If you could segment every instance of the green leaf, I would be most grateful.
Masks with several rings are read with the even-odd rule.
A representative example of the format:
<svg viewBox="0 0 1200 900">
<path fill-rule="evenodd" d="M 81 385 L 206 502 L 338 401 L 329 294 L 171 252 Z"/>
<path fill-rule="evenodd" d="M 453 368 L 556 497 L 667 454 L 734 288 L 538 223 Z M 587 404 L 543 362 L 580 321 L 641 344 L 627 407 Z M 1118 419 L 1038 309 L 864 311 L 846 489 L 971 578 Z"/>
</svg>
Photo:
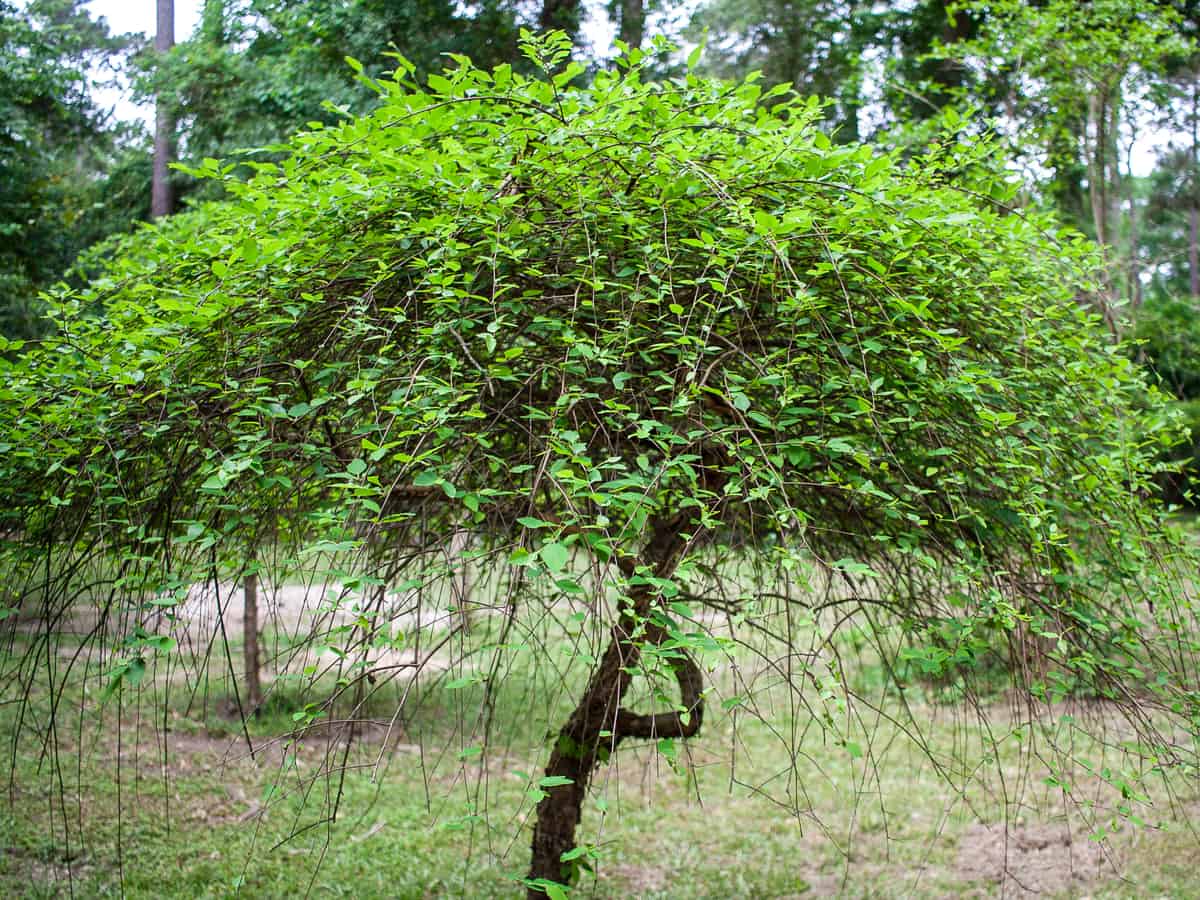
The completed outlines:
<svg viewBox="0 0 1200 900">
<path fill-rule="evenodd" d="M 208 492 L 220 492 L 224 490 L 228 482 L 228 478 L 226 474 L 222 472 L 218 472 L 208 477 L 201 485 L 201 490 Z"/>
<path fill-rule="evenodd" d="M 543 545 L 538 552 L 538 556 L 549 569 L 554 572 L 561 571 L 566 565 L 570 556 L 569 548 L 557 542 L 553 542 Z"/>
<path fill-rule="evenodd" d="M 426 79 L 427 83 L 431 89 L 438 94 L 447 95 L 453 94 L 454 90 L 454 86 L 452 82 L 443 76 L 435 74 L 431 74 Z"/>
<path fill-rule="evenodd" d="M 568 900 L 568 894 L 566 889 L 561 885 L 556 882 L 545 879 L 535 879 L 526 881 L 526 884 L 543 892 L 552 900 Z"/>
</svg>

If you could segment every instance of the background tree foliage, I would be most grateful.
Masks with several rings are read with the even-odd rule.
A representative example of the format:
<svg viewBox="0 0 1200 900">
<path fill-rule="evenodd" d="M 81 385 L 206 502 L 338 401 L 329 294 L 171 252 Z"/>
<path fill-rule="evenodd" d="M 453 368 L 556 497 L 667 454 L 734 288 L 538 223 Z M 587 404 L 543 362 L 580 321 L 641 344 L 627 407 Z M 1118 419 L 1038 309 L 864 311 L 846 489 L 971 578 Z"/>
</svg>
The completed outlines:
<svg viewBox="0 0 1200 900">
<path fill-rule="evenodd" d="M 418 83 L 415 65 L 398 54 L 396 78 L 364 80 L 379 95 L 372 113 L 298 134 L 280 160 L 252 162 L 248 181 L 212 160 L 187 173 L 222 183 L 228 195 L 127 240 L 99 279 L 58 295 L 54 336 L 4 369 L 0 423 L 4 568 L 15 601 L 37 611 L 35 651 L 17 659 L 4 683 L 28 693 L 38 657 L 79 603 L 97 604 L 101 622 L 90 638 L 118 657 L 107 692 L 130 688 L 180 639 L 189 588 L 255 567 L 273 581 L 314 563 L 337 585 L 327 602 L 353 623 L 338 631 L 335 687 L 306 672 L 304 725 L 341 696 L 357 703 L 401 672 L 372 662 L 383 641 L 406 648 L 446 598 L 448 536 L 466 529 L 476 540 L 472 563 L 496 579 L 498 636 L 477 648 L 452 628 L 439 645 L 482 701 L 470 728 L 486 758 L 498 745 L 493 701 L 517 655 L 549 667 L 573 709 L 540 749 L 545 775 L 535 781 L 530 895 L 561 892 L 595 852 L 575 841 L 591 774 L 628 740 L 653 740 L 666 756 L 703 726 L 707 669 L 763 628 L 795 651 L 784 680 L 833 742 L 847 744 L 847 720 L 872 705 L 845 684 L 828 646 L 852 622 L 868 630 L 883 661 L 972 678 L 985 659 L 1000 659 L 1018 693 L 1021 723 L 1046 722 L 1057 702 L 1083 693 L 1103 698 L 1132 728 L 1121 774 L 1102 775 L 1119 798 L 1142 776 L 1194 769 L 1198 672 L 1189 580 L 1195 558 L 1151 499 L 1159 454 L 1179 439 L 1159 396 L 1078 299 L 1100 288 L 1093 248 L 1040 213 L 1012 214 L 1013 189 L 974 141 L 956 151 L 952 133 L 928 156 L 908 160 L 827 138 L 821 104 L 756 82 L 711 82 L 694 73 L 652 82 L 630 58 L 572 89 L 584 67 L 559 35 L 522 44 L 533 78 L 504 63 L 485 71 L 464 60 Z M 1047 738 L 1066 766 L 1076 751 Z"/>
<path fill-rule="evenodd" d="M 0 335 L 25 338 L 41 332 L 41 308 L 36 295 L 64 275 L 80 251 L 114 231 L 123 230 L 149 206 L 142 194 L 142 161 L 130 152 L 123 129 L 113 127 L 96 106 L 91 91 L 92 69 L 114 65 L 130 44 L 130 39 L 112 36 L 104 25 L 92 20 L 77 0 L 33 0 L 20 8 L 9 2 L 0 3 Z"/>
<path fill-rule="evenodd" d="M 825 111 L 840 138 L 851 142 L 859 137 L 858 114 L 862 99 L 862 81 L 866 55 L 877 26 L 876 17 L 867 6 L 854 2 L 794 2 L 770 0 L 753 3 L 719 0 L 701 5 L 691 23 L 691 36 L 698 40 L 708 37 L 707 71 L 722 77 L 738 77 L 759 69 L 767 86 L 788 85 L 801 93 L 820 95 L 833 101 Z"/>
<path fill-rule="evenodd" d="M 366 61 L 368 74 L 378 74 L 391 64 L 383 55 L 392 47 L 412 60 L 422 74 L 441 70 L 446 53 L 465 54 L 487 66 L 516 58 L 516 9 L 492 1 L 472 7 L 470 13 L 461 12 L 457 4 L 435 0 L 406 3 L 387 3 L 376 0 L 324 0 L 315 4 L 281 0 L 207 0 L 197 33 L 179 46 L 164 66 L 146 58 L 144 93 L 159 91 L 174 99 L 186 139 L 188 158 L 226 157 L 236 150 L 274 144 L 312 120 L 329 124 L 351 113 L 369 109 L 375 94 L 355 79 L 355 72 L 344 64 L 347 56 Z"/>
</svg>

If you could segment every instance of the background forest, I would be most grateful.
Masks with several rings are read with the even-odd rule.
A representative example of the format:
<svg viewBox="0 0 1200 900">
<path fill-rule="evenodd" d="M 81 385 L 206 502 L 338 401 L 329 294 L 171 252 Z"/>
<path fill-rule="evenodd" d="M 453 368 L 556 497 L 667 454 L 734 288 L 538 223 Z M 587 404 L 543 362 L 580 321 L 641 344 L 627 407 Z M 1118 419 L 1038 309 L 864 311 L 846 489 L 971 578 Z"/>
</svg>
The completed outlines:
<svg viewBox="0 0 1200 900">
<path fill-rule="evenodd" d="M 1200 2 L 1139 0 L 832 1 L 206 0 L 193 33 L 174 35 L 172 0 L 157 0 L 158 34 L 116 34 L 80 0 L 0 0 L 0 736 L 8 765 L 8 815 L 0 818 L 0 892 L 33 896 L 722 896 L 1178 895 L 1192 884 L 1200 802 L 1200 633 L 1192 466 L 1200 463 Z M 154 115 L 128 121 L 107 106 L 122 91 Z"/>
</svg>

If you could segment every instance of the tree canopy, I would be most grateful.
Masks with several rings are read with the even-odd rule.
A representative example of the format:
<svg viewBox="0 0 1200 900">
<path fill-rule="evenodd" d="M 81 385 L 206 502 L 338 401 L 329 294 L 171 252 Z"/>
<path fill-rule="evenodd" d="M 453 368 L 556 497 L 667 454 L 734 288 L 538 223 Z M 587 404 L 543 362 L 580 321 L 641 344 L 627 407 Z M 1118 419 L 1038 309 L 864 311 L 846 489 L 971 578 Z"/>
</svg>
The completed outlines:
<svg viewBox="0 0 1200 900">
<path fill-rule="evenodd" d="M 246 183 L 214 159 L 189 174 L 223 181 L 229 196 L 138 233 L 89 287 L 59 293 L 55 335 L 5 368 L 0 394 L 0 518 L 13 593 L 44 605 L 43 621 L 59 621 L 103 564 L 106 612 L 127 622 L 114 689 L 167 647 L 172 611 L 193 583 L 242 566 L 256 547 L 283 544 L 292 558 L 333 553 L 344 587 L 335 604 L 392 615 L 388 589 L 427 586 L 447 576 L 441 545 L 458 529 L 476 536 L 476 564 L 507 573 L 506 632 L 476 679 L 490 691 L 529 618 L 579 613 L 596 642 L 573 658 L 590 672 L 576 708 L 551 744 L 534 832 L 530 892 L 548 891 L 580 864 L 573 839 L 591 772 L 625 739 L 692 737 L 703 722 L 705 663 L 723 652 L 704 624 L 709 613 L 733 616 L 734 633 L 763 624 L 781 578 L 825 587 L 825 601 L 784 597 L 823 636 L 854 620 L 897 637 L 880 652 L 948 672 L 988 654 L 1013 654 L 1012 675 L 1032 717 L 1080 689 L 1114 702 L 1140 730 L 1134 757 L 1160 767 L 1194 765 L 1194 748 L 1169 736 L 1197 722 L 1194 621 L 1181 571 L 1191 558 L 1150 502 L 1159 452 L 1179 438 L 1155 391 L 1087 309 L 1096 261 L 1083 238 L 1006 205 L 1014 189 L 980 143 L 956 143 L 953 127 L 932 155 L 911 161 L 856 145 L 834 146 L 819 127 L 821 103 L 747 81 L 729 84 L 687 75 L 661 82 L 643 81 L 639 51 L 577 90 L 568 44 L 555 36 L 522 44 L 538 75 L 475 68 L 464 58 L 418 87 L 403 56 L 371 114 L 297 135 L 283 161 L 258 162 Z M 847 694 L 821 644 L 790 678 L 797 693 L 821 683 L 823 703 Z M 626 695 L 637 675 L 666 676 L 677 685 L 658 713 L 633 712 Z M 365 621 L 344 635 L 343 651 L 369 647 L 377 632 Z"/>
</svg>

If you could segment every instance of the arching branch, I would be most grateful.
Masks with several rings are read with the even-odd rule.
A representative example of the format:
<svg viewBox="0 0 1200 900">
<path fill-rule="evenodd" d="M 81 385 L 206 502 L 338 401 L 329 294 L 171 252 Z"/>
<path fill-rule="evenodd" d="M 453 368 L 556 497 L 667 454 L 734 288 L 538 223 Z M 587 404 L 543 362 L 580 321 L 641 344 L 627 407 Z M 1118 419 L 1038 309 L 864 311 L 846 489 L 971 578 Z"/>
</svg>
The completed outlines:
<svg viewBox="0 0 1200 900">
<path fill-rule="evenodd" d="M 676 651 L 681 655 L 671 659 L 671 666 L 681 693 L 681 710 L 648 714 L 637 714 L 623 708 L 618 710 L 614 730 L 614 744 L 626 738 L 650 739 L 667 738 L 689 738 L 695 736 L 701 728 L 704 714 L 703 689 L 703 674 L 696 664 L 684 651 Z"/>
</svg>

